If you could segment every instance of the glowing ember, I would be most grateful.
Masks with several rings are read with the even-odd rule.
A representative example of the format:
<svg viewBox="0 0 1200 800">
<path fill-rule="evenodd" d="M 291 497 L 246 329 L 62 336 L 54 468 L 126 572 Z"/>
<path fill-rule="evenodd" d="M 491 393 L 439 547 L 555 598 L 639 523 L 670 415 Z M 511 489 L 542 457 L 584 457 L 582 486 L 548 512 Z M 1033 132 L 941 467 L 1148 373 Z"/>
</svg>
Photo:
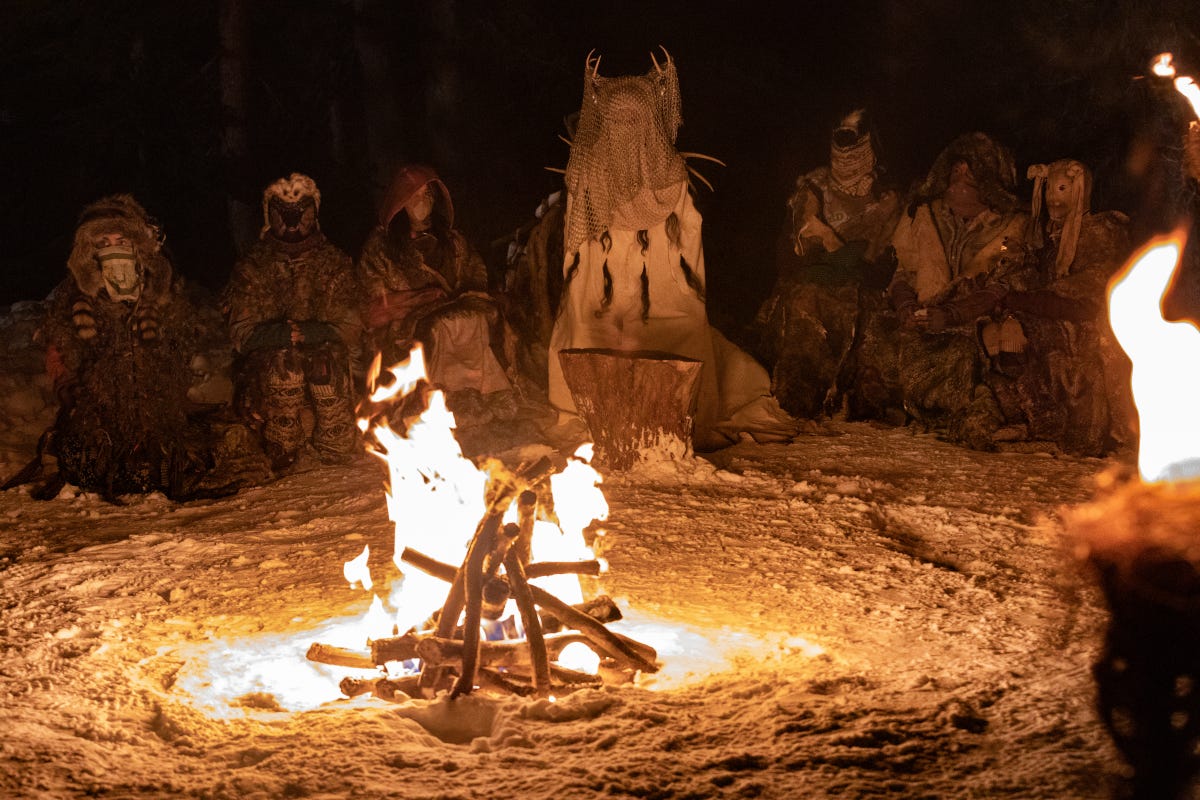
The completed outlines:
<svg viewBox="0 0 1200 800">
<path fill-rule="evenodd" d="M 1113 332 L 1133 363 L 1131 386 L 1140 421 L 1139 471 L 1144 481 L 1154 482 L 1200 476 L 1200 426 L 1194 425 L 1195 405 L 1200 395 L 1200 374 L 1189 367 L 1200 359 L 1200 330 L 1189 321 L 1171 322 L 1162 317 L 1162 299 L 1170 286 L 1185 243 L 1185 236 L 1181 230 L 1168 236 L 1156 237 L 1136 253 L 1122 273 L 1115 277 L 1109 288 L 1109 313 Z"/>
</svg>

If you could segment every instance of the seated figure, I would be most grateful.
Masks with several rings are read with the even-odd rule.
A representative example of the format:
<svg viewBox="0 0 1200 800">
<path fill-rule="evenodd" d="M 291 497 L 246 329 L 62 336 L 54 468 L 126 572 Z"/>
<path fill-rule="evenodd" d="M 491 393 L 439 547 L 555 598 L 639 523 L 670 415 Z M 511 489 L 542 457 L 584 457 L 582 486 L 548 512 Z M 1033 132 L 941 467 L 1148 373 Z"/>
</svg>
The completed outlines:
<svg viewBox="0 0 1200 800">
<path fill-rule="evenodd" d="M 981 360 L 976 331 L 976 320 L 991 313 L 1005 292 L 1002 273 L 1020 266 L 1009 264 L 1013 245 L 1020 247 L 1029 215 L 1019 208 L 1015 194 L 1015 168 L 1010 152 L 983 133 L 960 135 L 940 154 L 897 225 L 892 241 L 898 266 L 888 292 L 899 323 L 897 342 L 897 369 L 905 411 L 919 421 L 957 441 L 982 449 L 991 449 L 1011 433 L 989 388 L 980 380 Z"/>
<path fill-rule="evenodd" d="M 363 292 L 368 343 L 373 352 L 381 352 L 385 365 L 403 360 L 415 342 L 424 346 L 430 384 L 446 393 L 448 406 L 457 416 L 460 427 L 477 427 L 495 420 L 512 420 L 519 410 L 513 381 L 514 339 L 495 298 L 490 295 L 487 269 L 482 259 L 454 224 L 454 211 L 450 193 L 432 167 L 413 164 L 399 169 L 380 207 L 379 222 L 364 245 L 358 266 Z"/>
<path fill-rule="evenodd" d="M 30 466 L 5 484 L 5 488 L 34 479 L 40 473 L 42 449 L 57 458 L 57 473 L 35 491 L 35 496 L 50 497 L 66 482 L 113 500 L 120 494 L 161 491 L 176 500 L 234 492 L 249 473 L 218 475 L 215 466 L 220 454 L 211 437 L 214 428 L 197 424 L 190 414 L 191 359 L 203 348 L 203 327 L 164 250 L 162 232 L 132 196 L 123 194 L 104 197 L 82 211 L 67 265 L 69 274 L 49 296 L 46 317 L 38 336 L 46 345 L 47 372 L 59 401 L 58 415 Z"/>
<path fill-rule="evenodd" d="M 584 96 L 567 166 L 563 231 L 562 292 L 549 341 L 548 380 L 550 402 L 559 410 L 560 427 L 566 430 L 583 425 L 559 357 L 563 350 L 590 349 L 624 352 L 653 351 L 700 362 L 693 437 L 696 450 L 718 449 L 746 434 L 762 440 L 788 440 L 796 433 L 795 421 L 780 408 L 763 367 L 709 324 L 706 303 L 706 269 L 701 216 L 694 203 L 685 156 L 674 145 L 681 120 L 676 65 L 669 58 L 643 75 L 607 77 L 598 74 L 598 61 L 589 58 L 585 65 Z"/>
<path fill-rule="evenodd" d="M 354 423 L 355 397 L 351 367 L 358 355 L 362 328 L 358 305 L 358 290 L 351 258 L 323 235 L 318 222 L 321 194 L 312 178 L 295 172 L 269 185 L 263 193 L 264 224 L 259 241 L 236 265 L 221 298 L 236 355 L 235 380 L 239 408 L 254 421 L 277 472 L 291 468 L 310 450 L 322 463 L 343 463 L 355 453 L 359 435 Z"/>
<path fill-rule="evenodd" d="M 854 344 L 863 324 L 865 308 L 880 306 L 893 264 L 884 256 L 901 209 L 896 192 L 879 187 L 875 146 L 865 110 L 859 109 L 841 119 L 832 132 L 830 164 L 801 175 L 788 202 L 789 214 L 778 248 L 779 275 L 771 296 L 761 307 L 750 331 L 759 357 L 772 366 L 772 390 L 785 410 L 796 416 L 813 417 L 837 412 L 847 391 L 854 399 Z"/>
<path fill-rule="evenodd" d="M 1085 165 L 1071 158 L 1029 167 L 1028 176 L 1034 180 L 1032 215 L 1025 243 L 1034 259 L 1022 277 L 1008 280 L 1008 290 L 993 315 L 980 323 L 980 338 L 989 363 L 985 377 L 1008 420 L 1027 429 L 1028 439 L 1052 443 L 1065 452 L 1098 456 L 1132 442 L 1133 409 L 1129 386 L 1130 363 L 1109 329 L 1106 302 L 1107 283 L 1129 255 L 1128 219 L 1122 212 L 1090 212 L 1091 174 Z"/>
</svg>

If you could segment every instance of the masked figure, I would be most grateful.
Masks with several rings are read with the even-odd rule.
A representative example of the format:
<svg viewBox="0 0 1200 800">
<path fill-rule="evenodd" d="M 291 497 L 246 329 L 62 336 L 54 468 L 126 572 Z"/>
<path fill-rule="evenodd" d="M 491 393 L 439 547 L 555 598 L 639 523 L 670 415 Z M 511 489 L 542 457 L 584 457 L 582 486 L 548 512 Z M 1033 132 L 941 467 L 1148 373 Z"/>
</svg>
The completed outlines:
<svg viewBox="0 0 1200 800">
<path fill-rule="evenodd" d="M 774 292 L 760 309 L 751 330 L 762 358 L 772 365 L 772 388 L 783 408 L 794 415 L 809 417 L 835 413 L 840 407 L 844 393 L 853 391 L 853 347 L 869 312 L 881 306 L 883 289 L 891 277 L 892 262 L 883 256 L 901 211 L 896 192 L 879 187 L 873 138 L 865 110 L 859 109 L 841 119 L 832 134 L 830 164 L 801 176 L 788 203 L 789 214 L 777 252 L 779 274 Z"/>
<path fill-rule="evenodd" d="M 587 64 L 584 98 L 566 172 L 567 196 L 564 223 L 563 294 L 551 336 L 548 366 L 550 399 L 568 421 L 577 412 L 557 355 L 569 348 L 602 348 L 624 351 L 655 350 L 702 361 L 698 403 L 695 419 L 695 442 L 700 449 L 722 446 L 744 431 L 787 438 L 795 425 L 770 394 L 770 381 L 764 369 L 708 325 L 706 310 L 702 217 L 693 204 L 685 158 L 674 147 L 681 120 L 678 82 L 674 63 L 669 59 L 642 76 L 599 77 L 595 61 Z"/>
<path fill-rule="evenodd" d="M 347 461 L 357 449 L 358 433 L 354 423 L 354 396 L 351 363 L 358 357 L 362 325 L 357 303 L 358 290 L 351 258 L 326 238 L 319 228 L 320 192 L 311 177 L 295 173 L 268 186 L 262 196 L 264 222 L 259 241 L 235 267 L 221 299 L 236 355 L 235 378 L 239 406 L 255 422 L 276 470 L 287 469 L 311 447 L 323 464 Z"/>
<path fill-rule="evenodd" d="M 430 382 L 446 393 L 448 407 L 455 413 L 461 428 L 479 427 L 494 421 L 511 421 L 518 411 L 512 371 L 515 360 L 515 340 L 496 300 L 489 293 L 488 271 L 481 257 L 454 226 L 454 210 L 448 190 L 431 166 L 409 165 L 399 169 L 381 205 L 378 224 L 365 243 L 359 264 L 370 343 L 388 365 L 403 359 L 416 341 L 423 344 Z"/>
<path fill-rule="evenodd" d="M 981 321 L 979 330 L 988 365 L 986 377 L 1008 420 L 1025 427 L 1031 440 L 1051 442 L 1069 453 L 1098 456 L 1132 441 L 1133 408 L 1129 388 L 1130 363 L 1112 335 L 1107 318 L 1106 297 L 1107 283 L 1129 255 L 1128 218 L 1119 212 L 1090 212 L 1091 173 L 1082 162 L 1066 159 L 1029 167 L 1028 176 L 1034 180 L 1032 215 L 1025 243 L 1034 257 L 1023 275 L 1008 278 L 1008 291 L 992 316 Z"/>
<path fill-rule="evenodd" d="M 63 480 L 113 499 L 119 494 L 160 490 L 177 499 L 189 496 L 208 467 L 194 428 L 189 424 L 187 393 L 192 377 L 189 366 L 199 334 L 197 321 L 163 250 L 163 234 L 130 195 L 112 195 L 89 206 L 82 212 L 67 265 L 69 276 L 51 293 L 47 317 L 40 335 L 47 345 L 47 369 L 61 406 L 47 446 L 58 462 L 58 488 Z"/>
<path fill-rule="evenodd" d="M 981 371 L 975 322 L 993 311 L 1005 291 L 1004 273 L 1020 269 L 1021 258 L 1012 258 L 1020 249 L 1029 215 L 1019 209 L 1014 193 L 1015 169 L 1010 152 L 981 132 L 960 136 L 941 153 L 896 228 L 893 241 L 898 267 L 889 291 L 900 324 L 898 367 L 905 410 L 917 419 L 972 447 L 989 450 L 1015 431 L 1009 430 L 989 389 L 977 379 Z"/>
</svg>

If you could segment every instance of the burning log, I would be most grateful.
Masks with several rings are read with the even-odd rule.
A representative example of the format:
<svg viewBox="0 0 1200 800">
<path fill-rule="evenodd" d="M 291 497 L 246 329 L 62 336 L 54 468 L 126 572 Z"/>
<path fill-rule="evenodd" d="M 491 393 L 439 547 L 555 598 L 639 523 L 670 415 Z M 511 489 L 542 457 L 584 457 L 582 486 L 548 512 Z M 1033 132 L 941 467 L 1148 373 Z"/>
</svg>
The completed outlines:
<svg viewBox="0 0 1200 800">
<path fill-rule="evenodd" d="M 591 617 L 567 604 L 548 592 L 536 586 L 530 586 L 535 601 L 539 605 L 552 611 L 569 626 L 576 628 L 603 654 L 619 662 L 623 662 L 642 672 L 653 673 L 658 671 L 656 650 L 649 646 L 608 630 L 604 625 Z"/>
<path fill-rule="evenodd" d="M 370 641 L 371 657 L 375 665 L 383 665 L 390 661 L 406 661 L 417 658 L 417 648 L 422 635 L 413 632 L 409 632 L 401 636 L 374 640 Z"/>
<path fill-rule="evenodd" d="M 592 576 L 598 576 L 600 572 L 600 562 L 594 559 L 585 561 L 563 562 L 537 562 L 525 565 L 525 571 L 526 577 L 531 580 L 537 578 L 563 574 L 572 574 Z"/>
<path fill-rule="evenodd" d="M 556 574 L 599 574 L 599 563 L 593 560 L 576 562 L 545 562 L 530 564 L 526 568 L 526 577 L 540 577 Z M 401 554 L 401 560 L 435 577 L 451 582 L 455 580 L 456 570 L 451 566 L 407 547 Z M 622 618 L 621 612 L 612 599 L 606 596 L 600 596 L 575 606 L 568 607 L 601 623 L 616 621 Z M 544 629 L 550 631 L 562 630 L 564 624 L 559 617 L 543 609 L 538 612 Z"/>
<path fill-rule="evenodd" d="M 403 694 L 406 699 L 416 697 L 417 693 L 418 675 L 414 675 L 396 679 L 384 677 L 365 679 L 346 677 L 339 684 L 339 688 L 346 696 L 351 698 L 366 694 L 371 694 L 383 700 L 395 701 L 397 693 Z"/>
<path fill-rule="evenodd" d="M 596 446 L 596 464 L 612 469 L 625 470 L 637 463 L 641 449 L 676 439 L 690 449 L 694 430 L 694 421 L 702 362 L 669 353 L 646 351 L 629 352 L 604 349 L 564 349 L 559 354 L 564 378 L 580 414 L 588 426 Z"/>
<path fill-rule="evenodd" d="M 319 663 L 350 668 L 373 669 L 377 666 L 373 654 L 365 652 L 319 643 L 312 643 L 306 655 L 307 660 Z"/>
<path fill-rule="evenodd" d="M 448 689 L 449 700 L 471 692 L 478 686 L 521 696 L 545 696 L 603 682 L 604 678 L 555 663 L 568 645 L 582 643 L 601 659 L 601 668 L 629 679 L 635 671 L 653 672 L 657 669 L 655 649 L 608 630 L 605 623 L 622 617 L 610 598 L 600 598 L 574 607 L 543 588 L 531 583 L 531 579 L 560 575 L 599 575 L 601 564 L 596 559 L 531 563 L 534 532 L 540 518 L 558 522 L 569 546 L 583 548 L 581 528 L 561 525 L 554 511 L 549 479 L 562 464 L 545 458 L 514 472 L 495 461 L 489 465 L 482 511 L 461 563 L 455 567 L 406 547 L 398 559 L 450 584 L 444 599 L 429 623 L 402 635 L 368 641 L 369 653 L 314 643 L 308 657 L 327 663 L 366 668 L 419 660 L 420 673 L 404 678 L 346 679 L 341 688 L 349 697 L 370 693 L 393 700 L 398 694 L 429 698 Z M 459 467 L 451 460 L 449 470 L 407 470 L 408 447 L 390 447 L 396 434 L 379 428 L 376 432 L 392 471 L 393 485 L 417 490 L 412 502 L 423 504 L 419 489 L 430 482 L 430 474 L 453 475 Z M 566 464 L 563 484 L 594 498 L 584 508 L 601 509 L 594 499 L 599 481 L 586 465 Z M 523 638 L 485 642 L 481 626 L 502 628 L 510 636 L 518 635 L 517 620 L 503 617 L 505 609 L 516 606 Z M 392 388 L 372 392 L 372 410 L 378 417 Z M 516 511 L 516 523 L 503 524 L 511 509 Z M 438 438 L 437 428 L 414 427 L 412 431 L 433 431 Z M 411 370 L 404 370 L 404 385 L 409 385 Z"/>
<path fill-rule="evenodd" d="M 601 623 L 613 622 L 622 619 L 623 615 L 612 599 L 606 595 L 601 595 L 590 600 L 571 606 Z M 542 610 L 539 614 L 543 628 L 547 632 L 556 632 L 561 630 L 566 626 L 553 613 Z"/>
<path fill-rule="evenodd" d="M 593 559 L 589 560 L 562 562 L 536 562 L 525 565 L 526 578 L 532 579 L 562 574 L 573 574 L 595 576 L 600 574 L 600 562 Z M 457 571 L 454 567 L 439 561 L 411 548 L 406 548 L 401 555 L 401 560 L 433 576 L 449 582 L 454 582 Z M 613 621 L 616 617 L 605 621 Z"/>
<path fill-rule="evenodd" d="M 511 552 L 506 559 L 505 565 L 512 587 L 514 599 L 525 628 L 533 674 L 533 687 L 535 693 L 541 695 L 548 694 L 550 690 L 550 658 L 548 654 L 541 622 L 519 552 Z"/>
</svg>

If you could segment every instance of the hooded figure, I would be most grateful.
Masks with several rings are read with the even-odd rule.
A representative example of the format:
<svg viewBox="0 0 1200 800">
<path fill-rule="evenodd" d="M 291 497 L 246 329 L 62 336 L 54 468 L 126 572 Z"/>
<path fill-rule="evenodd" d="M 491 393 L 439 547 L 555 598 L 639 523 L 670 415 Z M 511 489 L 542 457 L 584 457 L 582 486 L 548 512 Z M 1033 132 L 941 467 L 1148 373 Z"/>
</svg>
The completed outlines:
<svg viewBox="0 0 1200 800">
<path fill-rule="evenodd" d="M 702 217 L 693 204 L 686 162 L 674 145 L 681 119 L 676 65 L 669 58 L 643 75 L 608 78 L 597 75 L 597 63 L 588 58 L 583 101 L 566 172 L 567 197 L 564 221 L 563 294 L 551 336 L 548 364 L 550 401 L 558 408 L 564 425 L 571 425 L 577 411 L 557 354 L 564 349 L 583 348 L 663 352 L 702 362 L 695 426 L 696 445 L 705 450 L 731 443 L 741 431 L 789 439 L 796 427 L 770 394 L 770 380 L 763 368 L 709 326 L 706 313 L 705 262 L 701 233 Z"/>
<path fill-rule="evenodd" d="M 67 264 L 69 275 L 51 294 L 45 325 L 39 334 L 47 346 L 47 371 L 60 402 L 60 411 L 46 446 L 57 459 L 60 479 L 112 499 L 118 494 L 161 490 L 173 497 L 184 497 L 204 467 L 188 424 L 187 391 L 192 378 L 189 365 L 200 334 L 196 317 L 183 295 L 164 250 L 162 233 L 133 196 L 122 194 L 103 198 L 82 211 Z"/>
<path fill-rule="evenodd" d="M 350 367 L 359 353 L 362 324 L 357 302 L 358 290 L 351 258 L 324 236 L 319 227 L 320 192 L 312 178 L 296 172 L 271 184 L 263 192 L 264 223 L 258 243 L 236 264 L 221 299 L 236 356 L 235 379 L 239 406 L 259 430 L 275 469 L 288 469 L 311 446 L 320 462 L 337 463 L 349 460 L 357 445 L 358 433 L 354 423 L 354 384 Z"/>
<path fill-rule="evenodd" d="M 424 346 L 430 384 L 446 392 L 448 408 L 456 413 L 461 428 L 476 427 L 490 422 L 511 420 L 517 412 L 512 369 L 515 359 L 514 338 L 495 299 L 490 295 L 487 269 L 482 258 L 454 226 L 454 210 L 449 191 L 431 166 L 413 164 L 402 167 L 394 177 L 379 208 L 378 224 L 364 245 L 359 264 L 369 343 L 389 364 L 403 359 L 416 342 Z"/>
<path fill-rule="evenodd" d="M 1015 194 L 1015 168 L 1011 152 L 981 132 L 959 136 L 939 156 L 898 223 L 892 240 L 898 267 L 888 291 L 900 323 L 898 369 L 905 411 L 945 434 L 978 449 L 992 449 L 1007 438 L 1025 435 L 1008 428 L 988 388 L 979 382 L 980 366 L 975 323 L 993 311 L 1006 291 L 1005 273 L 1022 269 L 1022 244 L 1029 215 L 1019 209 Z"/>
</svg>

